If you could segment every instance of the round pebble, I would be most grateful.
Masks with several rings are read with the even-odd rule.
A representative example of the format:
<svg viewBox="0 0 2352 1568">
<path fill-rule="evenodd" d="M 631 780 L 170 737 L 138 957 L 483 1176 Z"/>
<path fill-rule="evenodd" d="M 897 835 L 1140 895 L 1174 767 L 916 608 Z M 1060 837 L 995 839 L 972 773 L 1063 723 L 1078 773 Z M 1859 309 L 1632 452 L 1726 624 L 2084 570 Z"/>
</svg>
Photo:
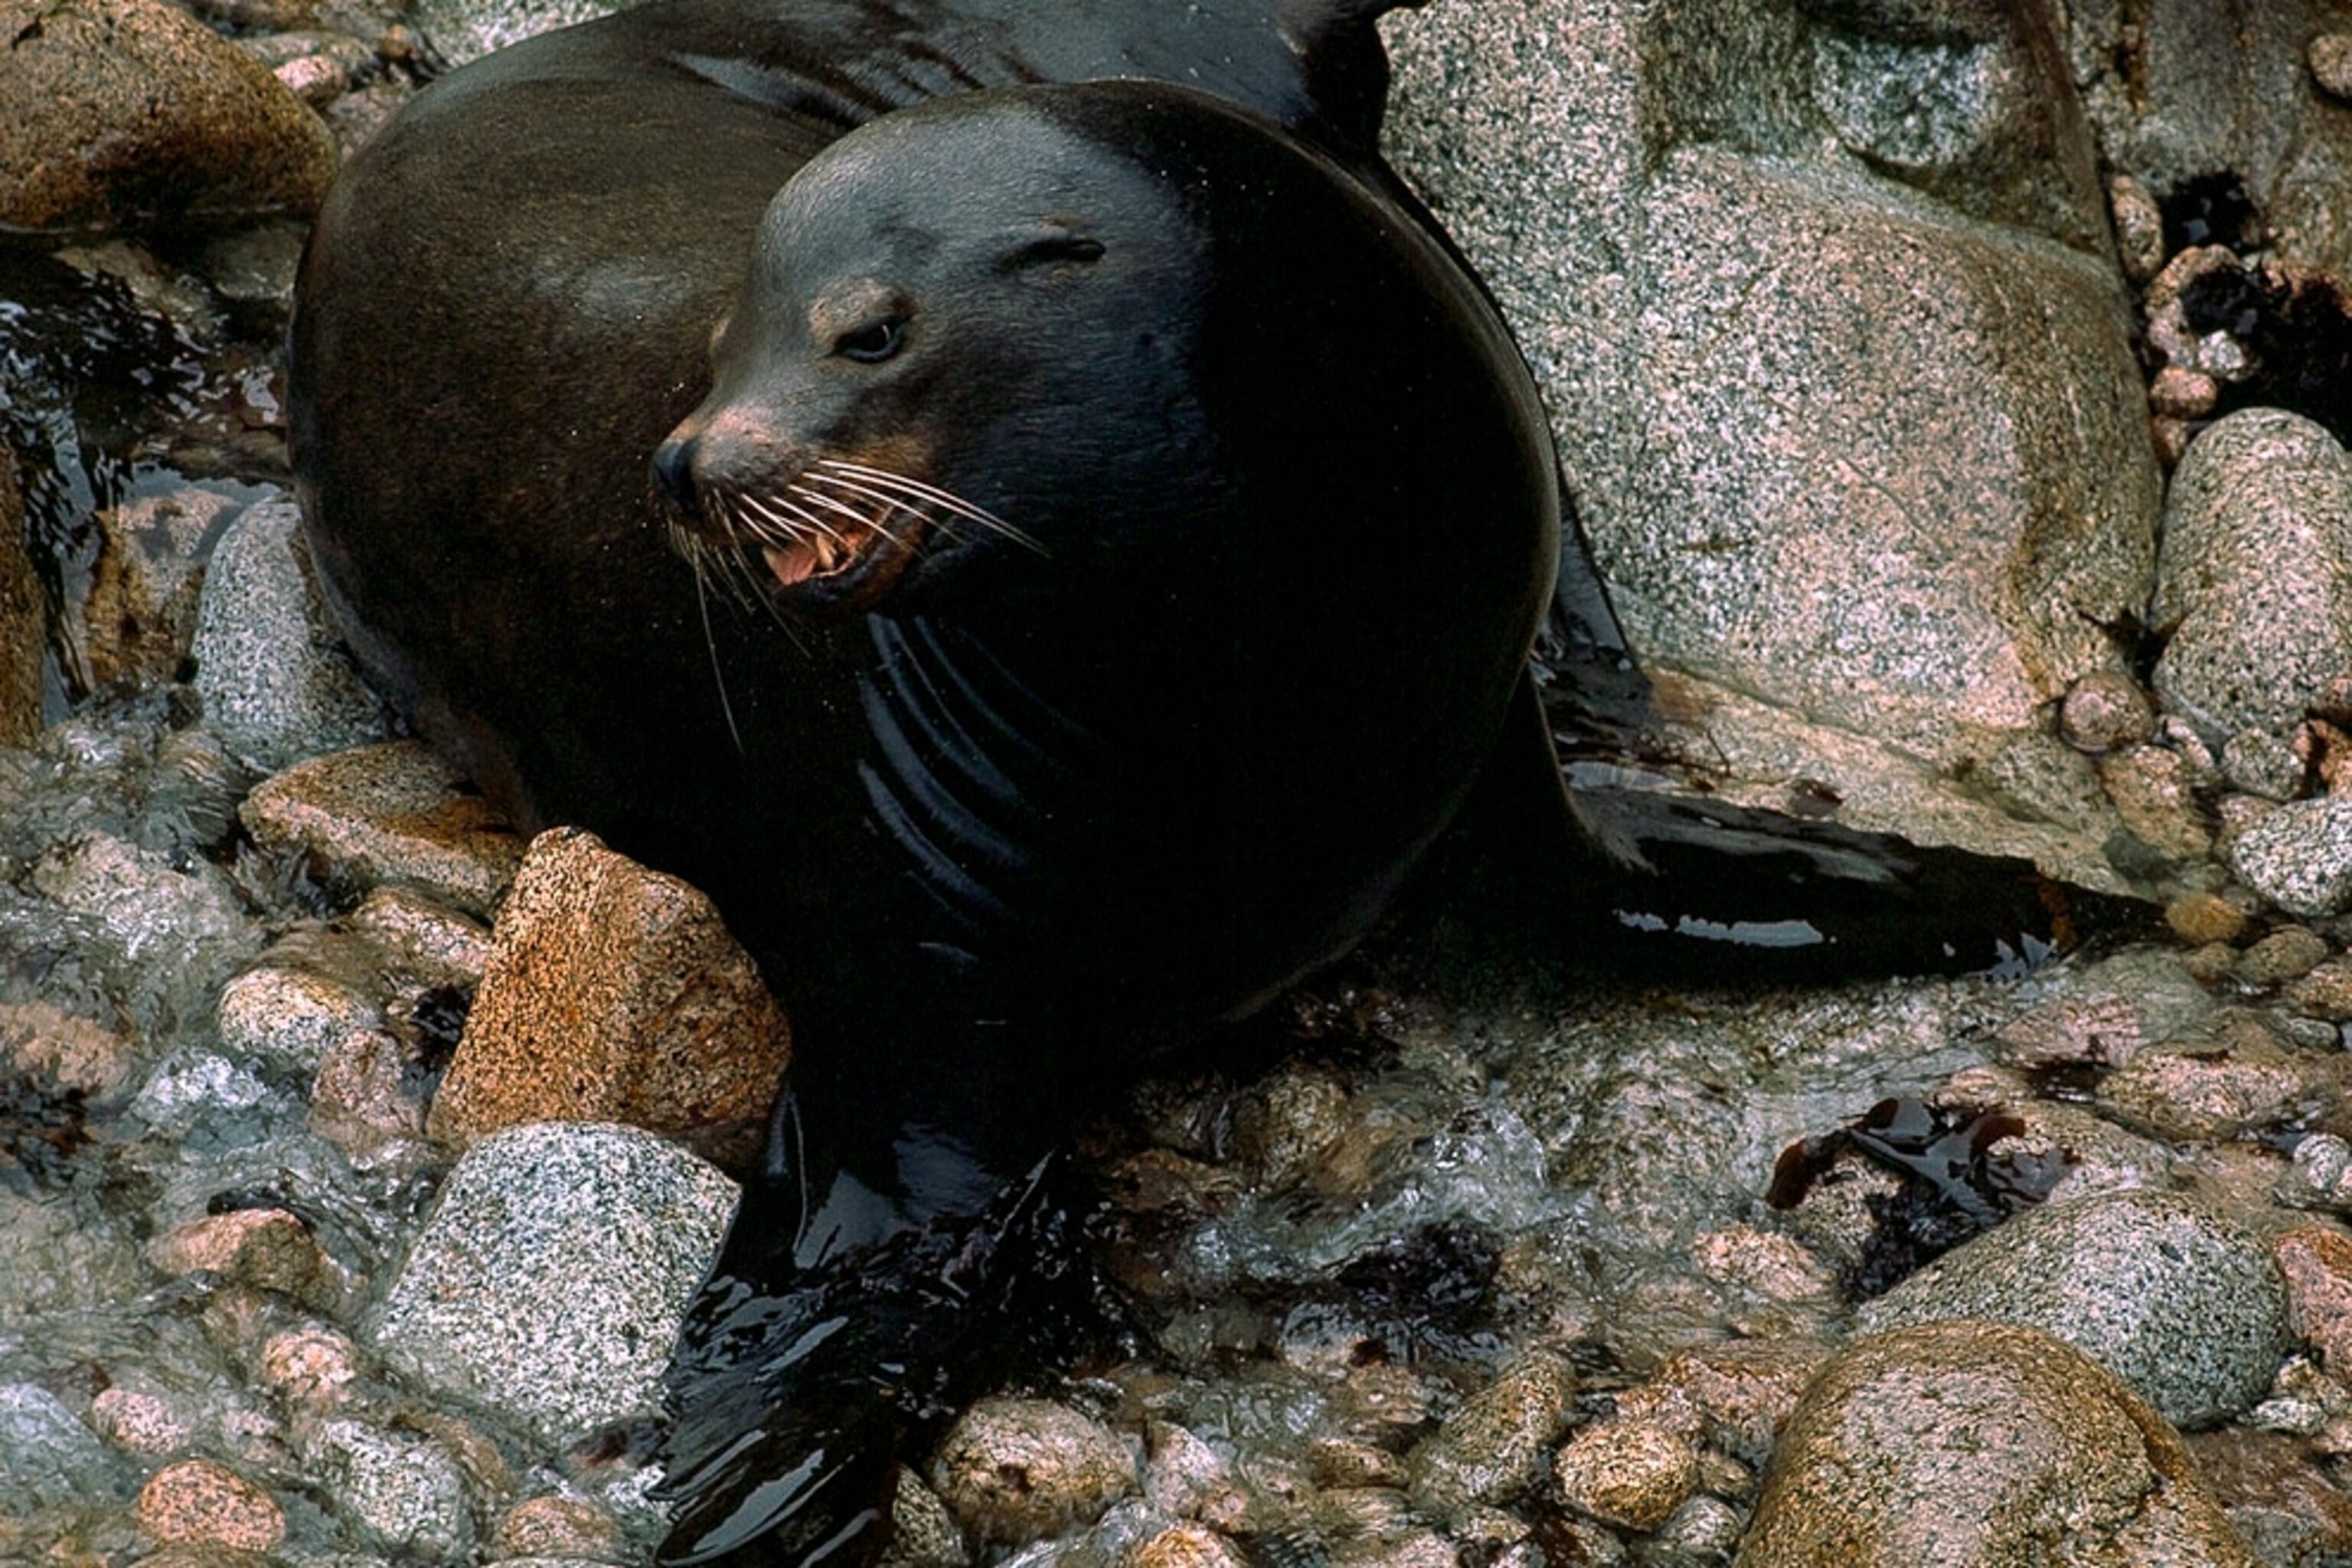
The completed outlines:
<svg viewBox="0 0 2352 1568">
<path fill-rule="evenodd" d="M 243 1551 L 267 1552 L 286 1535 L 284 1512 L 266 1490 L 229 1468 L 208 1460 L 194 1459 L 168 1466 L 152 1475 L 140 1492 L 137 1507 L 140 1527 L 159 1543 L 210 1542 Z"/>
<path fill-rule="evenodd" d="M 1690 1499 L 1698 1483 L 1699 1468 L 1697 1450 L 1686 1440 L 1656 1423 L 1637 1419 L 1614 1419 L 1582 1427 L 1554 1458 L 1553 1476 L 1559 1496 L 1567 1504 L 1605 1522 L 1644 1533 L 1658 1530 Z"/>
<path fill-rule="evenodd" d="M 1099 1515 L 1112 1501 L 1134 1489 L 1137 1480 L 1135 1458 L 1126 1439 L 1087 1415 L 1052 1401 L 992 1397 L 968 1408 L 942 1440 L 929 1468 L 931 1485 L 970 1536 L 979 1541 L 1013 1544 L 1045 1539 Z"/>
<path fill-rule="evenodd" d="M 2328 32 L 2315 37 L 2308 47 L 2307 58 L 2315 80 L 2327 93 L 2342 100 L 2352 101 L 2352 33 Z"/>
<path fill-rule="evenodd" d="M 1496 1503 L 1526 1488 L 1541 1474 L 1546 1457 L 1566 1426 L 1577 1384 L 1573 1369 L 1564 1358 L 1538 1350 L 1518 1357 L 1490 1384 L 1474 1394 L 1411 1455 L 1412 1491 L 1416 1501 L 1433 1513 L 1451 1516 L 1472 1503 Z"/>
<path fill-rule="evenodd" d="M 2311 974 L 2331 953 L 2326 940 L 2305 926 L 2289 926 L 2266 936 L 2241 952 L 2235 967 L 2240 979 L 2255 985 L 2276 985 Z"/>
<path fill-rule="evenodd" d="M 2069 689 L 2062 704 L 2059 717 L 2061 735 L 2069 744 L 2091 752 L 2104 752 L 2144 742 L 2154 733 L 2154 708 L 2137 682 L 2119 671 L 2102 669 L 2086 674 Z"/>
</svg>

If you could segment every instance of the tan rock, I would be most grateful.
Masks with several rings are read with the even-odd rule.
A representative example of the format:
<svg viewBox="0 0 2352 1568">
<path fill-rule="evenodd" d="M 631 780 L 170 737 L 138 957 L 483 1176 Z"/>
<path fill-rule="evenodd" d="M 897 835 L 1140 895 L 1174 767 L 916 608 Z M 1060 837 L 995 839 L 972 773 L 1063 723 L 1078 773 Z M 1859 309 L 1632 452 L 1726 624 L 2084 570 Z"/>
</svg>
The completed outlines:
<svg viewBox="0 0 2352 1568">
<path fill-rule="evenodd" d="M 1757 1463 L 1771 1451 L 1776 1435 L 1831 1352 L 1827 1346 L 1810 1340 L 1754 1340 L 1699 1347 L 1678 1352 L 1664 1363 L 1650 1381 L 1617 1396 L 1617 1414 L 1622 1418 L 1645 1420 L 1694 1443 L 1702 1442 Z"/>
<path fill-rule="evenodd" d="M 637 866 L 583 831 L 553 830 L 535 839 L 494 929 L 490 956 L 454 1061 L 436 1099 L 429 1125 L 434 1136 L 463 1145 L 500 1128 L 535 1120 L 617 1121 L 669 1134 L 763 1116 L 789 1055 L 789 1029 L 783 1015 L 708 900 L 684 881 Z"/>
<path fill-rule="evenodd" d="M 324 1325 L 308 1324 L 272 1334 L 261 1343 L 257 1359 L 257 1377 L 259 1384 L 299 1408 L 320 1412 L 335 1410 L 345 1404 L 349 1388 L 358 1380 L 361 1352 L 350 1336 Z"/>
<path fill-rule="evenodd" d="M 931 1485 L 971 1537 L 978 1541 L 1018 1544 L 1047 1538 L 1096 1517 L 1137 1484 L 1135 1459 L 1125 1439 L 1092 1418 L 1055 1402 L 992 1397 L 968 1409 L 943 1438 L 929 1467 Z"/>
<path fill-rule="evenodd" d="M 1738 1559 L 1740 1568 L 1985 1568 L 2031 1563 L 2082 1568 L 2125 1562 L 2252 1568 L 2255 1562 L 2200 1480 L 2188 1447 L 2146 1403 L 2079 1352 L 2041 1331 L 1968 1320 L 1924 1325 L 1860 1341 L 1844 1350 L 1809 1390 L 1788 1425 Z"/>
<path fill-rule="evenodd" d="M 208 1460 L 192 1459 L 167 1467 L 152 1475 L 141 1491 L 136 1509 L 142 1531 L 159 1542 L 214 1542 L 241 1551 L 268 1552 L 286 1534 L 284 1512 L 266 1490 L 226 1467 Z"/>
<path fill-rule="evenodd" d="M 607 1509 L 583 1499 L 541 1496 L 522 1500 L 506 1513 L 492 1531 L 491 1549 L 496 1557 L 548 1557 L 598 1562 L 623 1561 L 627 1556 L 625 1536 L 620 1523 Z"/>
<path fill-rule="evenodd" d="M 2165 910 L 2167 923 L 2182 940 L 2194 945 L 2232 942 L 2242 933 L 2247 924 L 2247 913 L 2228 900 L 2212 893 L 2188 893 L 2174 900 Z"/>
<path fill-rule="evenodd" d="M 149 1261 L 163 1273 L 175 1277 L 204 1270 L 261 1289 L 272 1290 L 322 1308 L 340 1305 L 349 1283 L 345 1272 L 324 1253 L 309 1228 L 297 1215 L 280 1209 L 256 1208 L 204 1216 L 182 1226 L 149 1243 Z"/>
<path fill-rule="evenodd" d="M 310 759 L 275 774 L 255 789 L 239 810 L 241 818 L 257 844 L 268 850 L 299 849 L 317 857 L 332 878 L 363 887 L 406 883 L 476 914 L 488 913 L 520 866 L 525 844 L 422 742 L 406 741 L 359 747 Z"/>
<path fill-rule="evenodd" d="M 137 1064 L 131 1042 L 91 1021 L 62 1012 L 50 1004 L 37 1000 L 0 1005 L 0 1065 L 52 1078 L 62 1087 L 91 1096 L 107 1096 L 127 1088 Z"/>
<path fill-rule="evenodd" d="M 1232 1542 L 1203 1525 L 1180 1523 L 1145 1540 L 1127 1556 L 1128 1568 L 1244 1568 L 1246 1560 Z"/>
<path fill-rule="evenodd" d="M 309 1123 L 310 1130 L 359 1160 L 368 1160 L 400 1143 L 414 1143 L 425 1137 L 427 1110 L 408 1049 L 394 1035 L 380 1029 L 356 1029 L 345 1035 L 326 1051 L 312 1081 Z"/>
<path fill-rule="evenodd" d="M 194 626 L 205 554 L 215 532 L 243 507 L 232 497 L 191 486 L 166 494 L 132 499 L 98 514 L 102 541 L 82 617 L 90 679 L 100 683 L 131 679 L 171 680 L 188 651 Z"/>
<path fill-rule="evenodd" d="M 1415 1448 L 1410 1458 L 1414 1501 L 1434 1514 L 1451 1515 L 1474 1503 L 1494 1502 L 1524 1488 L 1539 1476 L 1550 1447 L 1566 1426 L 1578 1381 L 1568 1361 L 1549 1351 L 1528 1351 L 1506 1366 L 1496 1381 L 1470 1396 L 1441 1427 Z"/>
<path fill-rule="evenodd" d="M 11 43 L 0 55 L 0 224 L 32 228 L 126 226 L 165 217 L 229 219 L 278 210 L 313 212 L 336 168 L 334 146 L 322 123 L 268 71 L 180 9 L 160 0 L 0 0 L 0 36 Z"/>
<path fill-rule="evenodd" d="M 1621 1417 L 1584 1426 L 1555 1458 L 1552 1476 L 1560 1497 L 1568 1504 L 1604 1522 L 1645 1533 L 1658 1530 L 1693 1496 L 1699 1479 L 1698 1453 L 1689 1441 L 1658 1423 Z"/>
</svg>

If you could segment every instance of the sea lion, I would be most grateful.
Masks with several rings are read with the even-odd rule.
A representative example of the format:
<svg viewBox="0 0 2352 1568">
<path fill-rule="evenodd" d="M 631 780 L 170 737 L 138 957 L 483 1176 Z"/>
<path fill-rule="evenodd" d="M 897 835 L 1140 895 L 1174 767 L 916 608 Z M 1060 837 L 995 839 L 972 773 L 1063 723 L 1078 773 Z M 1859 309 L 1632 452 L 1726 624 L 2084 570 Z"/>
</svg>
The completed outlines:
<svg viewBox="0 0 2352 1568">
<path fill-rule="evenodd" d="M 834 5 L 764 14 L 720 65 L 701 0 L 537 40 L 429 90 L 331 195 L 301 274 L 291 370 L 296 468 L 322 575 L 361 655 L 521 823 L 575 820 L 710 890 L 793 1012 L 796 1058 L 761 1173 L 692 1315 L 673 1382 L 681 1409 L 663 1458 L 683 1511 L 663 1561 L 814 1561 L 878 1542 L 898 1441 L 968 1394 L 1040 1278 L 1066 1266 L 1049 1152 L 1092 1084 L 1248 1011 L 1362 936 L 1477 782 L 1510 718 L 1536 719 L 1523 669 L 1558 555 L 1557 475 L 1534 385 L 1483 292 L 1370 151 L 1380 82 L 1373 2 L 1250 6 Z M 973 90 L 880 114 L 893 100 L 1026 73 L 1124 74 L 1157 60 L 1216 89 L 1132 80 Z M 1160 18 L 1215 17 L 1217 47 L 1187 63 Z M 697 587 L 762 612 L 702 614 Z"/>
</svg>

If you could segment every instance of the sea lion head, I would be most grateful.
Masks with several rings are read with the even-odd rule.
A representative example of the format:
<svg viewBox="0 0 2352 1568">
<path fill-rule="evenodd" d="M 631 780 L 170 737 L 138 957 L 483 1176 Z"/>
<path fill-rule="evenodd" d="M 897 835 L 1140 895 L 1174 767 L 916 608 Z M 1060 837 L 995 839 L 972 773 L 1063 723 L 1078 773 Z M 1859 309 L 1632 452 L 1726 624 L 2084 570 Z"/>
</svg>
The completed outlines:
<svg viewBox="0 0 2352 1568">
<path fill-rule="evenodd" d="M 802 618 L 825 619 L 893 602 L 911 608 L 981 574 L 1010 593 L 1049 563 L 1093 549 L 1083 524 L 1105 495 L 1120 495 L 1131 534 L 1135 505 L 1169 506 L 1170 454 L 1202 438 L 1184 363 L 1202 278 L 1199 237 L 1182 203 L 1124 158 L 1080 136 L 1016 90 L 948 100 L 888 115 L 834 143 L 786 184 L 763 216 L 740 300 L 714 335 L 711 391 L 656 454 L 656 479 L 689 519 L 673 531 L 690 557 L 745 570 L 772 605 Z"/>
</svg>

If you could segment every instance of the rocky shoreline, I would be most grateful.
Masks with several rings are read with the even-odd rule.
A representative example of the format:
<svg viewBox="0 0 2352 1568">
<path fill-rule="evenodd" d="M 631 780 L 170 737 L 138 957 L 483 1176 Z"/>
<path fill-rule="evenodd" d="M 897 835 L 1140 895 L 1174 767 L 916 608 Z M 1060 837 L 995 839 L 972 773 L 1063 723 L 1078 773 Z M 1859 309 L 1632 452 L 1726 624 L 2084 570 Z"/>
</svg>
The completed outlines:
<svg viewBox="0 0 2352 1568">
<path fill-rule="evenodd" d="M 1546 374 L 1583 519 L 1661 719 L 1640 782 L 1911 834 L 2144 900 L 2160 927 L 2020 974 L 1746 986 L 1692 972 L 1630 983 L 1500 942 L 1447 898 L 1279 1009 L 1280 1066 L 1157 1079 L 1087 1141 L 1118 1202 L 1110 1267 L 1146 1309 L 1138 1345 L 974 1406 L 900 1486 L 900 1556 L 911 1563 L 1473 1564 L 2149 1562 L 2323 1565 L 2352 1552 L 2352 481 L 2335 363 L 2351 216 L 2324 200 L 2352 45 L 2287 6 L 2193 69 L 2171 9 L 2129 23 L 2088 2 L 2039 31 L 1954 5 L 1801 6 L 1745 34 L 1715 7 L 1684 29 L 1639 5 L 1445 1 L 1398 22 L 1395 155 L 1486 270 Z M 0 226 L 46 232 L 0 251 L 0 1559 L 186 1567 L 646 1562 L 660 1521 L 634 1457 L 675 1321 L 734 1201 L 726 1177 L 782 1031 L 698 896 L 573 834 L 523 844 L 380 708 L 326 626 L 286 494 L 277 352 L 302 223 L 331 169 L 438 65 L 548 17 L 325 4 L 0 0 Z"/>
</svg>

